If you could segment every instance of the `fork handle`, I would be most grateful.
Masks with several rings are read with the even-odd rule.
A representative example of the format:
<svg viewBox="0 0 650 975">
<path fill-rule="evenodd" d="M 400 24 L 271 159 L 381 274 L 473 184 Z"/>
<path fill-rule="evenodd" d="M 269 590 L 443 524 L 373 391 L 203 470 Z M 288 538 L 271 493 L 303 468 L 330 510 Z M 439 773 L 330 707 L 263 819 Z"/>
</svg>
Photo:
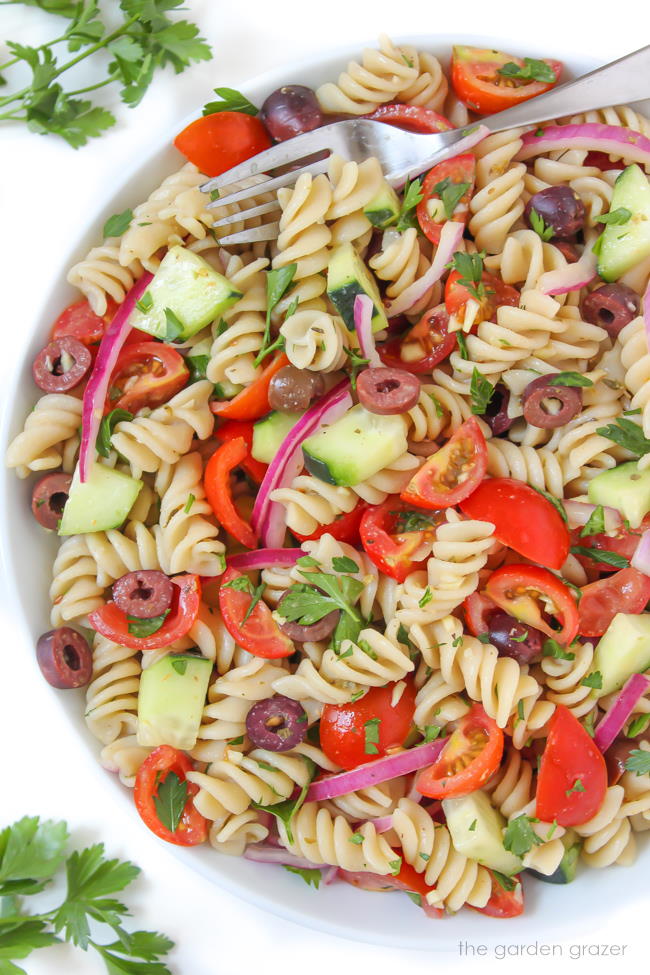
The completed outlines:
<svg viewBox="0 0 650 975">
<path fill-rule="evenodd" d="M 492 132 L 569 116 L 591 110 L 650 98 L 650 46 L 645 47 L 523 103 L 481 120 Z"/>
</svg>

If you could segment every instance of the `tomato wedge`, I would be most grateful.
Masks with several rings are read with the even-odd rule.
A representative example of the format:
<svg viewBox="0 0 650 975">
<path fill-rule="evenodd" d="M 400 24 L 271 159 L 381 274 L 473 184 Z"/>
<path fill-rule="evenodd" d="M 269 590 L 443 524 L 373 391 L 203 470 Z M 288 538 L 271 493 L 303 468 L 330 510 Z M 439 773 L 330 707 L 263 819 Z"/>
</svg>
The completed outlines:
<svg viewBox="0 0 650 975">
<path fill-rule="evenodd" d="M 231 472 L 243 462 L 248 455 L 248 449 L 243 436 L 228 441 L 220 446 L 208 461 L 204 474 L 204 483 L 207 499 L 218 521 L 229 534 L 244 546 L 250 549 L 256 548 L 259 540 L 256 532 L 239 514 L 233 501 L 230 480 Z"/>
<path fill-rule="evenodd" d="M 397 875 L 379 875 L 368 872 L 355 872 L 339 869 L 337 876 L 345 882 L 359 889 L 371 891 L 384 891 L 392 889 L 399 889 L 419 896 L 419 905 L 427 916 L 438 918 L 444 916 L 444 910 L 427 904 L 426 895 L 436 889 L 426 884 L 424 872 L 419 873 L 409 864 L 403 860 L 402 850 L 395 850 L 395 858 L 403 862 Z"/>
<path fill-rule="evenodd" d="M 130 344 L 124 347 L 119 356 L 110 380 L 106 411 L 118 408 L 134 413 L 145 407 L 153 408 L 166 402 L 186 385 L 189 378 L 189 371 L 182 356 L 178 351 L 161 342 L 147 341 Z"/>
<path fill-rule="evenodd" d="M 186 635 L 196 619 L 200 607 L 201 593 L 200 579 L 197 575 L 186 574 L 172 577 L 171 581 L 179 590 L 174 595 L 171 609 L 163 624 L 156 632 L 144 637 L 138 637 L 131 634 L 128 627 L 134 625 L 121 610 L 111 600 L 102 607 L 88 614 L 88 619 L 92 628 L 118 645 L 141 651 L 158 649 L 167 646 Z"/>
<path fill-rule="evenodd" d="M 588 822 L 599 810 L 605 798 L 608 781 L 608 774 L 604 757 L 586 730 L 564 705 L 558 705 L 549 723 L 549 731 L 540 765 L 536 795 L 536 816 L 546 823 L 556 821 L 560 826 L 569 827 Z"/>
<path fill-rule="evenodd" d="M 633 530 L 622 525 L 613 533 L 600 533 L 582 537 L 580 527 L 571 531 L 571 544 L 596 551 L 609 551 L 621 556 L 626 559 L 631 560 L 640 541 L 641 536 L 650 526 L 650 516 L 646 515 L 638 528 Z M 593 559 L 586 555 L 580 554 L 578 558 L 586 568 L 595 570 L 600 573 L 614 571 L 613 567 Z"/>
<path fill-rule="evenodd" d="M 495 538 L 526 558 L 547 567 L 560 570 L 569 554 L 570 539 L 567 527 L 557 509 L 541 494 L 523 482 L 510 478 L 488 478 L 479 485 L 470 497 L 461 499 L 460 508 L 470 518 L 487 521 L 495 525 Z"/>
<path fill-rule="evenodd" d="M 525 67 L 524 59 L 493 50 L 457 45 L 453 49 L 451 78 L 454 90 L 467 107 L 480 114 L 492 114 L 511 107 L 551 89 L 558 82 L 563 64 L 556 60 L 547 59 L 533 64 L 545 66 L 549 78 L 553 75 L 553 80 L 542 81 L 529 77 L 518 77 L 502 72 L 506 64 L 514 64 L 521 68 Z"/>
<path fill-rule="evenodd" d="M 225 111 L 204 116 L 191 123 L 176 136 L 174 144 L 178 150 L 204 174 L 211 177 L 217 176 L 251 157 L 271 147 L 272 142 L 260 118 L 239 112 Z"/>
<path fill-rule="evenodd" d="M 434 540 L 436 526 L 445 519 L 442 511 L 430 514 L 415 510 L 402 502 L 389 498 L 381 505 L 368 508 L 361 519 L 360 532 L 361 541 L 365 550 L 375 565 L 384 573 L 399 582 L 403 582 L 407 576 L 422 560 L 414 561 L 412 557 L 425 542 Z"/>
<path fill-rule="evenodd" d="M 483 908 L 472 908 L 480 913 L 497 918 L 510 918 L 522 915 L 524 908 L 523 888 L 518 876 L 509 877 L 505 879 L 513 883 L 513 890 L 506 890 L 502 882 L 495 877 L 494 872 L 490 871 L 492 879 L 492 889 L 490 899 Z"/>
<path fill-rule="evenodd" d="M 471 291 L 466 285 L 461 283 L 463 279 L 461 274 L 457 270 L 453 270 L 448 277 L 445 287 L 445 306 L 449 316 L 453 315 L 458 319 L 463 319 L 465 314 L 465 307 L 468 301 L 478 301 L 479 307 L 475 315 L 472 325 L 474 331 L 480 322 L 491 320 L 494 316 L 498 307 L 505 305 L 513 307 L 518 307 L 520 300 L 520 294 L 518 290 L 511 286 L 504 283 L 501 279 L 487 271 L 482 272 L 480 288 Z M 477 292 L 481 297 L 476 297 Z"/>
<path fill-rule="evenodd" d="M 330 534 L 335 540 L 355 545 L 359 540 L 359 534 L 361 519 L 369 504 L 360 499 L 350 512 L 344 513 L 328 524 L 320 525 L 311 535 L 302 535 L 293 530 L 292 534 L 301 541 L 316 540 L 320 538 L 325 534 Z"/>
<path fill-rule="evenodd" d="M 243 589 L 233 588 L 232 583 L 245 578 L 244 574 L 232 568 L 228 568 L 222 577 L 219 592 L 219 605 L 226 628 L 238 645 L 253 655 L 267 659 L 276 659 L 289 656 L 296 650 L 293 643 L 281 630 L 273 618 L 271 610 L 262 600 L 258 601 L 247 619 L 243 620 L 249 610 L 252 600 L 250 592 Z"/>
<path fill-rule="evenodd" d="M 467 627 L 474 636 L 478 636 L 489 632 L 489 621 L 490 617 L 498 608 L 496 604 L 483 593 L 475 592 L 467 597 L 463 605 Z"/>
<path fill-rule="evenodd" d="M 214 435 L 219 442 L 225 443 L 234 439 L 242 438 L 246 445 L 248 454 L 241 462 L 241 466 L 256 483 L 260 484 L 269 466 L 251 457 L 254 425 L 253 421 L 230 420 L 218 426 Z"/>
<path fill-rule="evenodd" d="M 418 223 L 427 238 L 434 244 L 438 244 L 444 223 L 449 220 L 466 223 L 469 217 L 469 204 L 475 183 L 476 161 L 473 154 L 466 153 L 440 163 L 432 168 L 426 176 L 422 185 L 422 198 L 416 209 Z"/>
<path fill-rule="evenodd" d="M 464 796 L 480 788 L 493 774 L 500 764 L 504 747 L 504 734 L 493 719 L 488 716 L 480 704 L 474 703 L 457 729 L 453 732 L 438 759 L 433 765 L 418 774 L 415 784 L 420 794 L 439 799 Z"/>
<path fill-rule="evenodd" d="M 578 608 L 571 590 L 553 573 L 542 567 L 524 564 L 503 566 L 492 573 L 486 585 L 486 595 L 503 610 L 516 619 L 538 629 L 564 646 L 570 644 L 579 632 Z M 557 624 L 551 627 L 552 620 Z"/>
<path fill-rule="evenodd" d="M 582 596 L 578 604 L 579 616 L 579 631 L 581 635 L 590 637 L 601 636 L 607 629 L 617 613 L 636 614 L 642 613 L 650 599 L 650 577 L 633 568 L 629 567 L 588 585 L 582 589 Z"/>
<path fill-rule="evenodd" d="M 446 445 L 431 456 L 415 475 L 401 494 L 402 500 L 417 507 L 435 509 L 451 507 L 464 500 L 476 490 L 485 475 L 487 466 L 487 449 L 485 439 L 477 420 L 472 416 L 462 424 Z"/>
<path fill-rule="evenodd" d="M 449 317 L 443 304 L 425 312 L 419 321 L 404 334 L 376 347 L 383 364 L 390 368 L 405 369 L 415 374 L 430 373 L 434 367 L 447 358 L 456 346 L 456 334 L 448 332 Z"/>
<path fill-rule="evenodd" d="M 380 106 L 372 113 L 363 117 L 397 126 L 410 132 L 423 133 L 437 133 L 451 130 L 453 127 L 450 121 L 440 114 L 430 109 L 417 106 L 398 103 L 389 103 Z"/>
<path fill-rule="evenodd" d="M 231 400 L 211 402 L 210 407 L 212 412 L 223 418 L 241 420 L 257 420 L 270 411 L 268 396 L 269 385 L 273 377 L 280 369 L 290 363 L 285 353 L 281 353 L 273 359 L 258 378 L 249 386 L 239 393 Z"/>
<path fill-rule="evenodd" d="M 399 749 L 411 730 L 415 705 L 415 689 L 411 680 L 406 680 L 401 695 L 394 705 L 393 700 L 396 684 L 392 683 L 381 687 L 372 687 L 359 701 L 338 705 L 325 705 L 320 724 L 320 744 L 327 757 L 344 769 L 352 769 L 382 757 L 391 749 Z M 365 722 L 378 718 L 378 741 L 375 752 L 371 754 L 366 751 Z"/>
<path fill-rule="evenodd" d="M 197 785 L 186 780 L 187 773 L 193 770 L 194 766 L 186 754 L 168 745 L 161 745 L 151 752 L 140 767 L 136 775 L 134 794 L 134 800 L 138 812 L 148 828 L 160 838 L 170 843 L 185 846 L 194 846 L 202 843 L 207 839 L 209 822 L 195 808 L 192 799 L 200 791 Z M 186 799 L 177 827 L 173 832 L 161 822 L 157 812 L 155 800 L 163 783 L 170 774 L 175 775 L 186 787 Z"/>
</svg>

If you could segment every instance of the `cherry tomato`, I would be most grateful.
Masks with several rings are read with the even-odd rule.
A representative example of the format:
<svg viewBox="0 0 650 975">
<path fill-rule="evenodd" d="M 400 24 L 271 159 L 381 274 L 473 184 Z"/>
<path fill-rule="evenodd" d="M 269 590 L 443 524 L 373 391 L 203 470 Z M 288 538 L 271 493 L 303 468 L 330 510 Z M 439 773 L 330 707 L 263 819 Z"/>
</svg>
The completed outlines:
<svg viewBox="0 0 650 975">
<path fill-rule="evenodd" d="M 564 646 L 570 644 L 579 632 L 578 608 L 571 590 L 553 573 L 539 566 L 522 564 L 503 566 L 492 573 L 486 585 L 486 595 L 512 617 L 538 629 Z M 558 621 L 556 627 L 550 626 L 550 620 Z"/>
<path fill-rule="evenodd" d="M 255 656 L 267 659 L 275 659 L 290 656 L 295 650 L 293 643 L 281 630 L 273 618 L 270 608 L 262 600 L 258 601 L 245 623 L 244 618 L 249 610 L 252 600 L 250 592 L 234 588 L 230 584 L 240 578 L 245 578 L 244 574 L 232 568 L 228 568 L 222 578 L 219 593 L 219 605 L 226 628 L 238 645 Z"/>
<path fill-rule="evenodd" d="M 629 560 L 633 557 L 643 532 L 650 527 L 650 516 L 646 515 L 638 528 L 634 530 L 627 528 L 622 525 L 612 534 L 604 533 L 589 535 L 584 537 L 580 535 L 581 529 L 577 528 L 571 531 L 571 545 L 574 545 L 596 550 L 613 552 Z M 586 568 L 595 570 L 601 573 L 615 571 L 612 567 L 581 554 L 576 556 Z"/>
<path fill-rule="evenodd" d="M 198 614 L 201 598 L 200 578 L 196 575 L 186 574 L 172 577 L 171 582 L 179 589 L 174 595 L 171 609 L 163 624 L 156 632 L 144 637 L 137 637 L 129 632 L 130 623 L 125 613 L 120 610 L 113 601 L 107 602 L 103 607 L 88 614 L 91 627 L 118 645 L 141 651 L 158 649 L 169 645 L 183 636 L 190 630 Z"/>
<path fill-rule="evenodd" d="M 212 412 L 223 418 L 241 420 L 257 420 L 270 411 L 268 396 L 269 385 L 276 372 L 290 363 L 285 353 L 281 353 L 273 359 L 256 380 L 230 400 L 211 402 L 210 407 Z"/>
<path fill-rule="evenodd" d="M 435 539 L 435 528 L 444 518 L 444 512 L 435 512 L 430 515 L 421 511 L 417 511 L 403 503 L 389 497 L 383 504 L 368 508 L 361 519 L 360 532 L 361 541 L 366 552 L 377 567 L 387 575 L 401 583 L 407 576 L 423 560 L 413 561 L 412 556 L 426 542 Z"/>
<path fill-rule="evenodd" d="M 536 816 L 546 823 L 556 821 L 560 826 L 569 827 L 587 822 L 600 810 L 605 797 L 608 780 L 605 759 L 589 734 L 565 705 L 558 705 L 550 720 L 548 736 L 541 760 L 536 791 Z"/>
<path fill-rule="evenodd" d="M 133 414 L 144 407 L 153 408 L 166 402 L 186 385 L 189 378 L 189 372 L 180 353 L 162 342 L 147 341 L 127 345 L 121 351 L 110 381 L 106 408 L 106 412 L 116 408 L 127 410 Z"/>
<path fill-rule="evenodd" d="M 556 508 L 541 494 L 523 482 L 510 478 L 488 478 L 482 482 L 470 496 L 460 501 L 461 510 L 470 518 L 490 522 L 495 525 L 495 538 L 523 556 L 539 564 L 558 570 L 562 567 L 569 553 L 570 539 L 566 525 Z"/>
<path fill-rule="evenodd" d="M 498 608 L 496 604 L 483 593 L 475 592 L 467 597 L 463 605 L 465 613 L 465 620 L 470 631 L 475 637 L 489 632 L 489 621 L 490 617 Z"/>
<path fill-rule="evenodd" d="M 456 333 L 448 333 L 448 316 L 443 304 L 425 312 L 419 321 L 404 334 L 376 347 L 382 361 L 389 368 L 405 369 L 415 374 L 430 373 L 434 367 L 447 358 L 456 346 Z"/>
<path fill-rule="evenodd" d="M 582 589 L 582 596 L 578 604 L 579 616 L 579 631 L 582 636 L 600 636 L 605 632 L 617 613 L 638 614 L 642 612 L 650 599 L 650 577 L 633 568 L 629 567 L 597 581 L 589 584 Z"/>
<path fill-rule="evenodd" d="M 426 884 L 424 872 L 419 873 L 409 864 L 402 859 L 402 850 L 395 850 L 395 858 L 403 861 L 398 875 L 379 875 L 368 872 L 355 872 L 339 869 L 337 876 L 342 880 L 357 888 L 370 891 L 384 891 L 392 889 L 397 889 L 419 895 L 421 908 L 427 916 L 438 918 L 444 916 L 444 910 L 427 904 L 426 895 L 436 889 Z"/>
<path fill-rule="evenodd" d="M 256 117 L 244 113 L 225 111 L 204 116 L 191 123 L 175 137 L 174 144 L 179 151 L 203 173 L 210 177 L 217 176 L 253 156 L 271 147 L 272 143 L 262 122 Z"/>
<path fill-rule="evenodd" d="M 253 440 L 253 431 L 254 425 L 253 421 L 229 420 L 217 427 L 214 434 L 216 439 L 222 443 L 239 438 L 243 438 L 249 454 L 241 461 L 241 466 L 256 483 L 260 484 L 266 473 L 268 466 L 252 457 L 251 452 Z"/>
<path fill-rule="evenodd" d="M 433 167 L 425 177 L 422 187 L 422 198 L 416 209 L 417 219 L 421 229 L 429 240 L 437 246 L 445 221 L 452 219 L 458 222 L 466 223 L 469 216 L 469 205 L 475 182 L 476 161 L 473 154 L 466 153 L 440 163 Z M 430 200 L 442 201 L 441 193 L 447 187 L 452 190 L 454 185 L 463 184 L 467 187 L 449 215 L 445 210 L 443 216 L 437 215 L 433 218 L 431 214 Z"/>
<path fill-rule="evenodd" d="M 620 160 L 616 161 L 611 161 L 607 153 L 599 151 L 589 151 L 586 156 L 583 165 L 587 167 L 596 167 L 602 171 L 619 170 L 623 168 Z"/>
<path fill-rule="evenodd" d="M 243 462 L 248 455 L 248 449 L 242 436 L 221 445 L 210 458 L 204 471 L 204 483 L 207 499 L 214 512 L 216 519 L 231 536 L 248 549 L 256 548 L 259 540 L 256 532 L 239 514 L 233 501 L 230 480 L 231 472 Z"/>
<path fill-rule="evenodd" d="M 523 914 L 524 904 L 523 888 L 518 876 L 507 878 L 515 884 L 512 890 L 506 890 L 500 881 L 495 877 L 494 873 L 490 871 L 492 879 L 492 890 L 490 898 L 486 905 L 481 908 L 473 908 L 477 911 L 491 917 L 500 918 L 511 918 Z"/>
<path fill-rule="evenodd" d="M 475 291 L 460 283 L 463 277 L 457 270 L 453 270 L 448 277 L 445 287 L 445 306 L 448 313 L 458 319 L 464 318 L 465 308 L 468 301 L 478 301 L 479 307 L 472 324 L 472 331 L 482 322 L 492 319 L 498 307 L 505 305 L 513 307 L 518 307 L 520 300 L 520 293 L 513 287 L 504 283 L 501 279 L 487 271 L 483 271 L 480 285 Z M 475 293 L 479 295 L 478 300 Z"/>
<path fill-rule="evenodd" d="M 368 504 L 360 499 L 351 511 L 338 516 L 334 521 L 320 526 L 310 535 L 301 535 L 292 529 L 292 532 L 299 541 L 316 540 L 329 533 L 335 540 L 355 545 L 359 540 L 359 530 L 362 517 L 368 506 Z"/>
<path fill-rule="evenodd" d="M 104 316 L 98 316 L 92 310 L 87 300 L 80 300 L 68 306 L 58 317 L 51 330 L 51 340 L 68 336 L 75 338 L 89 348 L 100 343 L 107 325 L 112 319 L 117 306 L 109 297 L 107 310 Z"/>
<path fill-rule="evenodd" d="M 397 702 L 393 706 L 393 696 L 396 685 L 392 683 L 381 687 L 372 687 L 359 701 L 338 705 L 328 705 L 324 707 L 320 723 L 320 744 L 328 758 L 344 769 L 352 769 L 375 760 L 400 747 L 408 735 L 412 726 L 415 703 L 415 689 L 411 680 L 405 680 L 405 686 Z M 379 741 L 374 747 L 378 750 L 372 754 L 366 751 L 366 721 L 380 719 L 377 726 Z"/>
<path fill-rule="evenodd" d="M 136 775 L 134 794 L 134 799 L 137 810 L 147 827 L 160 838 L 177 845 L 190 846 L 201 844 L 207 839 L 209 822 L 195 808 L 192 799 L 200 791 L 197 785 L 186 780 L 187 772 L 192 771 L 194 766 L 186 754 L 168 745 L 161 745 L 151 752 L 140 767 Z M 177 828 L 173 833 L 160 821 L 156 807 L 155 799 L 159 794 L 159 789 L 169 774 L 175 774 L 181 782 L 186 783 L 186 799 Z"/>
<path fill-rule="evenodd" d="M 474 703 L 460 725 L 452 734 L 436 762 L 418 774 L 415 784 L 418 791 L 424 795 L 439 799 L 464 796 L 480 788 L 491 777 L 498 767 L 503 754 L 504 742 L 503 732 L 492 718 L 487 715 L 480 704 Z"/>
<path fill-rule="evenodd" d="M 485 439 L 476 418 L 472 416 L 462 424 L 446 445 L 431 456 L 415 475 L 401 494 L 402 500 L 415 506 L 434 509 L 451 507 L 466 499 L 480 484 L 487 470 L 487 449 Z"/>
<path fill-rule="evenodd" d="M 511 107 L 551 89 L 558 81 L 562 68 L 562 63 L 555 60 L 544 59 L 544 63 L 550 67 L 555 77 L 553 82 L 545 82 L 515 78 L 500 73 L 504 66 L 510 63 L 523 67 L 525 62 L 520 58 L 496 51 L 458 45 L 453 47 L 452 70 L 452 85 L 459 98 L 471 109 L 480 114 L 492 114 Z"/>
<path fill-rule="evenodd" d="M 398 103 L 388 103 L 380 106 L 372 113 L 364 117 L 393 125 L 411 132 L 422 133 L 437 133 L 451 130 L 453 126 L 444 116 L 430 109 L 417 106 Z"/>
</svg>

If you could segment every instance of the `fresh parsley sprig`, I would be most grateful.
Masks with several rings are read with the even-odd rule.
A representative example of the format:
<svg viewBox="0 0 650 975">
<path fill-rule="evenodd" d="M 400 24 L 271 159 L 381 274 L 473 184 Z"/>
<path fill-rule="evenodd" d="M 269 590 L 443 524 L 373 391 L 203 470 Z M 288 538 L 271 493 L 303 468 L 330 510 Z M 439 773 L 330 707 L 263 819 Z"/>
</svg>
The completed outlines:
<svg viewBox="0 0 650 975">
<path fill-rule="evenodd" d="M 242 113 L 254 116 L 258 114 L 259 110 L 247 97 L 240 92 L 234 89 L 226 87 L 214 88 L 215 94 L 219 95 L 219 100 L 215 100 L 208 103 L 204 106 L 202 113 L 204 116 L 218 112 L 229 111 Z"/>
<path fill-rule="evenodd" d="M 395 229 L 399 231 L 404 231 L 413 227 L 417 229 L 419 227 L 415 212 L 417 206 L 423 197 L 422 186 L 422 178 L 420 177 L 412 181 L 407 180 L 403 190 L 403 198 L 400 213 L 396 224 Z"/>
<path fill-rule="evenodd" d="M 457 271 L 460 276 L 456 284 L 463 286 L 478 301 L 485 297 L 489 292 L 482 280 L 484 268 L 483 261 L 486 256 L 486 251 L 481 251 L 473 254 L 469 254 L 459 251 L 454 253 L 452 261 L 446 266 L 450 269 Z"/>
<path fill-rule="evenodd" d="M 548 242 L 553 236 L 556 231 L 552 225 L 547 225 L 544 220 L 542 215 L 534 208 L 531 208 L 529 218 L 531 227 L 544 242 Z"/>
<path fill-rule="evenodd" d="M 538 823 L 539 819 L 522 814 L 509 821 L 505 831 L 503 841 L 504 848 L 520 858 L 527 853 L 536 845 L 541 845 L 543 842 L 533 829 L 534 824 Z"/>
<path fill-rule="evenodd" d="M 638 776 L 650 774 L 650 752 L 639 749 L 631 750 L 631 752 L 625 763 L 626 770 L 632 772 Z"/>
<path fill-rule="evenodd" d="M 471 408 L 472 413 L 476 415 L 484 415 L 495 391 L 495 387 L 487 379 L 476 367 L 474 367 L 470 384 Z"/>
<path fill-rule="evenodd" d="M 438 196 L 442 202 L 445 214 L 448 220 L 452 219 L 456 208 L 460 202 L 462 198 L 470 188 L 471 184 L 467 182 L 462 182 L 458 183 L 451 181 L 448 176 L 434 186 L 433 190 Z"/>
<path fill-rule="evenodd" d="M 555 73 L 550 65 L 544 61 L 527 57 L 525 57 L 523 66 L 517 64 L 513 62 L 507 62 L 497 73 L 503 76 L 520 80 L 534 80 L 553 85 L 556 81 L 556 77 Z"/>
<path fill-rule="evenodd" d="M 597 434 L 609 439 L 628 450 L 638 458 L 650 452 L 650 440 L 645 437 L 641 428 L 633 421 L 620 416 L 615 423 L 596 429 Z"/>
<path fill-rule="evenodd" d="M 273 311 L 290 287 L 297 269 L 297 263 L 291 263 L 281 268 L 268 271 L 266 277 L 266 292 L 267 304 L 265 328 L 262 347 L 254 362 L 255 366 L 259 365 L 274 349 L 281 347 L 283 340 L 281 335 L 274 344 L 270 342 L 271 316 Z M 295 311 L 297 304 L 297 299 L 291 305 L 287 312 L 286 318 Z"/>
<path fill-rule="evenodd" d="M 605 224 L 616 225 L 623 225 L 629 222 L 632 216 L 632 212 L 628 209 L 624 207 L 620 207 L 615 210 L 604 214 L 596 218 L 596 222 Z"/>
<path fill-rule="evenodd" d="M 570 553 L 589 558 L 593 561 L 619 569 L 629 568 L 630 564 L 629 560 L 618 553 L 612 551 L 576 545 L 570 547 Z"/>
</svg>

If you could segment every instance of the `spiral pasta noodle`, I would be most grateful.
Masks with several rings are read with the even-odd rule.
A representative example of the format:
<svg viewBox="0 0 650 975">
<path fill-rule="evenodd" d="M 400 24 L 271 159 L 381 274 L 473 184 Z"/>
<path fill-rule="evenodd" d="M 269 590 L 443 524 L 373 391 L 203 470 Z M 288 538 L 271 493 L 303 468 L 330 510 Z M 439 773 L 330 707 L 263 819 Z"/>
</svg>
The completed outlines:
<svg viewBox="0 0 650 975">
<path fill-rule="evenodd" d="M 104 605 L 104 586 L 97 583 L 98 568 L 95 558 L 91 555 L 85 535 L 74 535 L 66 538 L 59 548 L 52 570 L 52 581 L 49 591 L 49 597 L 52 604 L 51 621 L 53 626 L 60 626 L 85 618 L 87 614 Z"/>
<path fill-rule="evenodd" d="M 585 823 L 574 827 L 579 836 L 584 838 L 581 856 L 582 860 L 590 867 L 603 868 L 615 863 L 626 865 L 634 860 L 636 846 L 629 818 L 622 814 L 621 809 L 626 794 L 622 785 L 613 785 L 608 788 L 602 806 L 593 818 Z"/>
<path fill-rule="evenodd" d="M 400 92 L 408 89 L 418 80 L 418 70 L 401 51 L 384 34 L 380 38 L 380 50 L 366 49 L 363 53 L 361 64 L 353 61 L 349 62 L 346 71 L 340 74 L 337 83 L 328 82 L 318 88 L 316 94 L 323 112 L 361 115 L 371 112 L 379 105 L 396 99 Z"/>
<path fill-rule="evenodd" d="M 360 163 L 345 160 L 334 154 L 329 159 L 328 176 L 332 189 L 332 200 L 325 217 L 330 225 L 332 246 L 352 241 L 359 250 L 363 250 L 369 241 L 372 231 L 372 224 L 364 213 L 364 209 L 386 184 L 379 161 L 372 156 Z"/>
<path fill-rule="evenodd" d="M 477 191 L 470 202 L 471 217 L 469 227 L 478 249 L 484 250 L 489 254 L 497 254 L 502 251 L 508 234 L 524 211 L 523 199 L 525 164 L 514 161 L 522 145 L 520 136 L 523 130 L 513 129 L 489 136 L 474 149 L 477 158 L 476 185 Z"/>
<path fill-rule="evenodd" d="M 100 246 L 92 248 L 85 258 L 74 265 L 67 274 L 67 281 L 84 295 L 96 315 L 103 316 L 107 312 L 109 298 L 118 304 L 122 302 L 133 285 L 143 272 L 142 266 L 137 259 L 123 266 L 120 262 L 120 253 L 119 238 L 109 238 Z"/>
<path fill-rule="evenodd" d="M 434 55 L 428 52 L 419 52 L 409 45 L 403 45 L 401 49 L 405 58 L 412 63 L 418 72 L 416 79 L 407 87 L 402 89 L 398 94 L 398 100 L 412 105 L 421 106 L 441 113 L 446 116 L 445 105 L 449 89 L 448 83 L 439 61 Z M 466 118 L 458 124 L 462 125 L 466 123 Z"/>
<path fill-rule="evenodd" d="M 245 263 L 243 258 L 235 255 L 229 259 L 225 269 L 226 276 L 234 288 L 241 292 L 242 296 L 222 317 L 227 326 L 213 341 L 210 352 L 210 357 L 206 370 L 206 377 L 213 383 L 219 383 L 227 379 L 233 384 L 250 385 L 261 372 L 261 367 L 255 365 L 255 359 L 262 347 L 265 328 L 265 316 L 267 304 L 264 270 L 268 264 L 268 259 L 260 257 Z"/>
<path fill-rule="evenodd" d="M 82 401 L 71 395 L 54 393 L 42 396 L 26 419 L 23 430 L 11 441 L 6 454 L 6 463 L 8 467 L 15 469 L 19 477 L 26 478 L 31 472 L 48 471 L 62 466 L 69 472 L 73 469 L 75 455 L 79 444 L 78 430 L 81 423 Z"/>
<path fill-rule="evenodd" d="M 292 263 L 297 265 L 291 290 L 276 306 L 276 313 L 285 312 L 291 303 L 297 299 L 299 305 L 324 311 L 325 305 L 322 296 L 326 289 L 326 281 L 323 274 L 328 265 L 332 232 L 325 222 L 332 200 L 332 190 L 327 176 L 323 174 L 314 177 L 304 172 L 298 179 L 293 189 L 278 189 L 278 197 L 282 210 L 279 227 L 280 231 L 277 241 L 277 253 L 271 265 L 277 270 Z"/>
<path fill-rule="evenodd" d="M 385 292 L 389 298 L 396 299 L 428 271 L 429 263 L 422 252 L 416 229 L 410 228 L 404 231 L 391 230 L 384 233 L 384 243 L 381 250 L 369 260 L 369 264 L 380 280 L 390 282 Z M 428 307 L 434 299 L 434 289 L 439 297 L 439 289 L 434 285 L 409 309 L 409 313 L 416 313 Z"/>
<path fill-rule="evenodd" d="M 302 806 L 292 823 L 293 843 L 289 838 L 284 824 L 280 822 L 278 828 L 282 844 L 289 850 L 316 864 L 327 864 L 354 872 L 367 871 L 382 875 L 398 872 L 401 860 L 384 837 L 378 834 L 370 822 L 363 823 L 355 833 L 363 838 L 361 843 L 352 842 L 355 832 L 343 815 L 334 816 L 325 808 L 309 801 Z"/>
<path fill-rule="evenodd" d="M 348 331 L 340 317 L 316 310 L 302 309 L 285 319 L 279 333 L 285 338 L 285 352 L 290 362 L 298 368 L 321 372 L 330 372 L 341 368 L 347 360 L 346 350 L 350 340 Z"/>
<path fill-rule="evenodd" d="M 650 436 L 650 356 L 642 317 L 636 317 L 620 331 L 618 338 L 621 348 L 621 362 L 625 370 L 625 386 L 632 396 L 630 408 L 641 410 L 643 432 L 646 437 Z"/>
</svg>

